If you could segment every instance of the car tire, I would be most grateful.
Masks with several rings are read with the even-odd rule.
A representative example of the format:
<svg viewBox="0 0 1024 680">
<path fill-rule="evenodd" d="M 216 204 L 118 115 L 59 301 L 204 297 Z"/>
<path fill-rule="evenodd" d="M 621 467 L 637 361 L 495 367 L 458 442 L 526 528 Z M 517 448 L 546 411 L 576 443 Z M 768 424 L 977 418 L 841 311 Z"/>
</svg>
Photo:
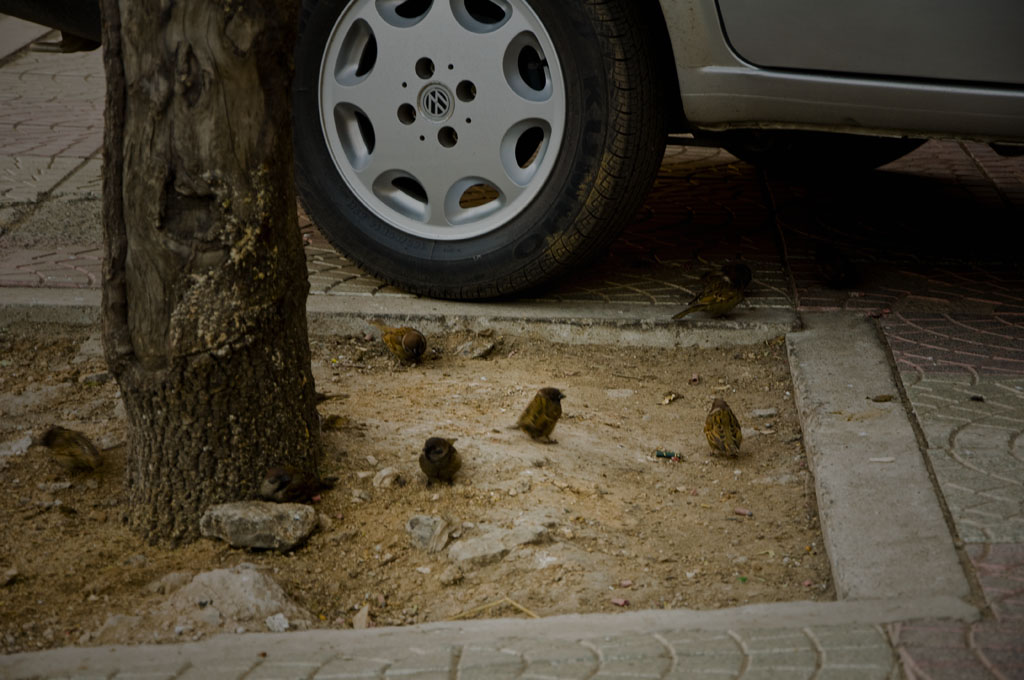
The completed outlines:
<svg viewBox="0 0 1024 680">
<path fill-rule="evenodd" d="M 738 158 L 761 168 L 794 174 L 815 175 L 822 173 L 833 174 L 868 171 L 893 161 L 920 147 L 926 140 L 805 131 L 782 131 L 736 130 L 713 134 L 713 138 L 724 148 Z"/>
<path fill-rule="evenodd" d="M 501 297 L 533 289 L 577 267 L 606 248 L 639 206 L 652 183 L 665 146 L 664 108 L 656 82 L 654 47 L 633 0 L 586 3 L 581 0 L 304 0 L 296 50 L 294 95 L 296 182 L 303 207 L 332 244 L 370 274 L 407 291 L 437 298 L 472 299 Z"/>
</svg>

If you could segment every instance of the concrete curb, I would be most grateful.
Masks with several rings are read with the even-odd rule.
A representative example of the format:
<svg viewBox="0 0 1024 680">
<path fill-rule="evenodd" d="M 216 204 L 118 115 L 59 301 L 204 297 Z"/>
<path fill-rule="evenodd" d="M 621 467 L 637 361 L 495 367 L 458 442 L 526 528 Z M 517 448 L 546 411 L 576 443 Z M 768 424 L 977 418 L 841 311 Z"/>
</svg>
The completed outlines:
<svg viewBox="0 0 1024 680">
<path fill-rule="evenodd" d="M 441 678 L 462 677 L 469 651 L 478 653 L 473 666 L 487 677 L 593 677 L 593 671 L 580 675 L 564 664 L 610 665 L 599 650 L 607 647 L 630 650 L 618 673 L 600 677 L 659 677 L 641 672 L 681 641 L 706 664 L 705 672 L 730 676 L 761 653 L 759 668 L 781 678 L 796 670 L 812 671 L 825 659 L 845 653 L 863 663 L 866 652 L 878 651 L 896 663 L 881 625 L 910 618 L 953 617 L 971 619 L 977 612 L 951 597 L 926 600 L 817 603 L 800 602 L 750 606 L 714 611 L 668 610 L 610 614 L 559 616 L 536 620 L 501 619 L 423 624 L 416 626 L 334 631 L 322 630 L 280 634 L 260 633 L 216 636 L 205 641 L 179 644 L 64 648 L 0 657 L 0 669 L 6 677 L 138 677 L 167 678 L 194 677 L 322 677 L 326 678 L 433 677 Z M 794 653 L 799 655 L 808 637 L 817 640 L 829 636 L 834 643 L 818 643 L 817 662 L 810 660 L 806 669 L 793 668 Z M 526 657 L 529 663 L 557 666 L 542 676 L 524 673 L 509 655 Z M 845 668 L 859 672 L 841 677 L 891 677 L 888 672 L 866 673 L 864 666 Z M 696 671 L 675 652 L 673 661 L 684 673 Z M 346 662 L 343 674 L 325 672 L 331 661 Z M 255 675 L 246 674 L 265 662 L 270 667 Z M 884 662 L 876 670 L 888 671 Z M 373 669 L 361 665 L 374 662 Z"/>
<path fill-rule="evenodd" d="M 24 322 L 37 323 L 60 323 L 74 325 L 89 325 L 100 323 L 99 309 L 101 301 L 101 291 L 97 289 L 67 289 L 4 287 L 0 289 L 0 320 L 6 323 Z"/>
<path fill-rule="evenodd" d="M 891 598 L 896 599 L 945 595 L 966 598 L 971 592 L 911 425 L 905 411 L 883 347 L 872 324 L 864 317 L 835 314 L 804 314 L 805 330 L 787 337 L 796 402 L 815 481 L 821 522 L 839 599 Z M 872 401 L 881 395 L 888 395 L 889 401 Z"/>
<path fill-rule="evenodd" d="M 754 344 L 784 335 L 798 327 L 795 313 L 789 309 L 752 309 L 736 319 L 697 319 L 678 322 L 670 319 L 678 307 L 600 303 L 504 302 L 451 302 L 395 295 L 311 295 L 306 302 L 311 335 L 362 334 L 371 330 L 365 319 L 376 318 L 394 325 L 413 324 L 429 336 L 457 329 L 478 331 L 488 329 L 501 333 L 535 336 L 566 344 L 622 344 L 657 347 L 693 346 L 708 347 Z M 95 289 L 17 288 L 0 288 L 0 320 L 11 322 L 94 324 L 98 322 L 101 290 Z"/>
<path fill-rule="evenodd" d="M 346 296 L 310 295 L 307 307 L 313 334 L 339 333 L 364 333 L 369 329 L 366 318 L 379 318 L 391 324 L 413 324 L 429 335 L 459 328 L 476 331 L 488 329 L 514 335 L 533 335 L 554 342 L 570 344 L 609 344 L 656 347 L 694 346 L 707 347 L 753 344 L 784 335 L 797 327 L 797 315 L 790 309 L 757 309 L 745 311 L 740 318 L 707 319 L 674 321 L 670 318 L 679 306 L 536 301 L 490 302 L 454 302 L 408 297 Z"/>
</svg>

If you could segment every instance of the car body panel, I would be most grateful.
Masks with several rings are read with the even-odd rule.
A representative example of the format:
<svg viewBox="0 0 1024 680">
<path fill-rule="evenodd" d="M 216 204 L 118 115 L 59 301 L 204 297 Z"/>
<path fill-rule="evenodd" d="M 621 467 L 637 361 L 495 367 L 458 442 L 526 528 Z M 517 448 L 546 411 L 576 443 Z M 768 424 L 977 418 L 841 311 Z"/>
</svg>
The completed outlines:
<svg viewBox="0 0 1024 680">
<path fill-rule="evenodd" d="M 853 2 L 810 0 L 717 0 L 727 41 L 742 59 L 761 67 L 981 83 L 1024 85 L 1024 3 L 1018 0 L 860 0 Z"/>
<path fill-rule="evenodd" d="M 805 129 L 898 136 L 944 137 L 1024 143 L 1024 86 L 1019 87 L 891 77 L 877 78 L 861 75 L 760 67 L 744 59 L 734 51 L 724 33 L 715 0 L 661 0 L 661 6 L 673 49 L 684 114 L 689 124 L 700 129 L 719 130 L 736 128 L 783 129 Z"/>
</svg>

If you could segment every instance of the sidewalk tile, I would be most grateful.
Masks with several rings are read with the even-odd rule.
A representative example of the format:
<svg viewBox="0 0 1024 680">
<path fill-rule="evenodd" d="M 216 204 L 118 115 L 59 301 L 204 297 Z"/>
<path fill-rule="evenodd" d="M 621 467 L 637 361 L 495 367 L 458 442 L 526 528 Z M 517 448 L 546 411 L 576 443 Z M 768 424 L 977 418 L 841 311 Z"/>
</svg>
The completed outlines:
<svg viewBox="0 0 1024 680">
<path fill-rule="evenodd" d="M 75 158 L 48 158 L 28 156 L 0 156 L 0 202 L 7 203 L 36 201 L 40 195 L 51 191 L 62 180 L 73 172 L 82 161 Z"/>
</svg>

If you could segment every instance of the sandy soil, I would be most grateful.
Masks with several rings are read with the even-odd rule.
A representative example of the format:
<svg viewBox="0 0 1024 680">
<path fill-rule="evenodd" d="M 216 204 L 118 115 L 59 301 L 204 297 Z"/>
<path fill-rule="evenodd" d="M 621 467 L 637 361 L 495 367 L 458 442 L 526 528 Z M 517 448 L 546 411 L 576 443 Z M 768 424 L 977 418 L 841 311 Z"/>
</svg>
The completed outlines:
<svg viewBox="0 0 1024 680">
<path fill-rule="evenodd" d="M 332 396 L 319 411 L 343 416 L 337 429 L 326 432 L 325 472 L 341 479 L 317 506 L 323 524 L 305 546 L 289 554 L 247 552 L 207 539 L 173 551 L 148 544 L 122 527 L 125 423 L 116 385 L 105 372 L 97 329 L 13 326 L 0 330 L 0 453 L 23 450 L 25 438 L 54 423 L 82 430 L 108 450 L 99 472 L 71 475 L 39 448 L 0 458 L 0 634 L 0 650 L 7 652 L 71 644 L 182 638 L 171 627 L 111 635 L 96 634 L 109 616 L 152 610 L 166 597 L 148 586 L 171 572 L 197 572 L 248 562 L 266 569 L 318 627 L 349 627 L 356 612 L 368 604 L 372 625 L 400 625 L 465 616 L 518 616 L 668 607 L 708 609 L 758 602 L 834 599 L 781 339 L 766 345 L 708 350 L 562 346 L 528 338 L 480 336 L 459 332 L 431 340 L 426 361 L 415 367 L 400 366 L 373 336 L 312 339 L 313 367 L 318 390 Z M 446 551 L 429 553 L 412 545 L 404 524 L 414 514 L 443 516 L 456 529 L 453 543 L 529 520 L 547 529 L 538 542 L 515 547 L 502 559 L 482 566 L 454 565 Z M 537 443 L 510 427 L 538 387 L 551 385 L 567 393 L 554 444 Z M 743 454 L 737 460 L 712 459 L 702 433 L 704 416 L 714 395 L 727 398 L 744 427 Z M 415 460 L 424 440 L 431 435 L 455 437 L 465 463 L 453 486 L 427 486 Z M 396 467 L 404 484 L 375 489 L 373 475 L 383 467 Z M 656 458 L 656 450 L 676 452 L 677 460 Z M 492 346 L 485 358 L 468 357 Z"/>
</svg>

